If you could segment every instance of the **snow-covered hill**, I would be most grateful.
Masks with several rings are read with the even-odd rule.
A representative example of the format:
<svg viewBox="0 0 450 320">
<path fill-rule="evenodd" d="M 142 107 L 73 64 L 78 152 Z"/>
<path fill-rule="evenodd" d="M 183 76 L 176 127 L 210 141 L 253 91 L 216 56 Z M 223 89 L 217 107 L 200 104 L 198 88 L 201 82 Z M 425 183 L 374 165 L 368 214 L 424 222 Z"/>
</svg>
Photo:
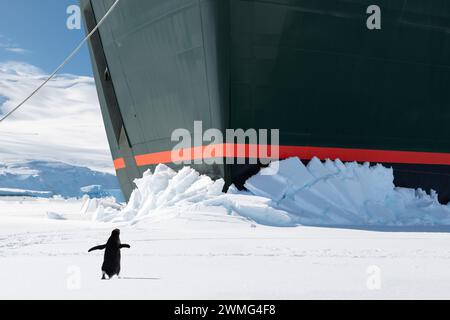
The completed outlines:
<svg viewBox="0 0 450 320">
<path fill-rule="evenodd" d="M 95 171 L 85 167 L 71 165 L 60 162 L 38 161 L 30 161 L 26 162 L 18 162 L 0 163 L 0 195 L 6 195 L 48 197 L 59 195 L 66 198 L 71 197 L 80 197 L 87 194 L 93 197 L 102 197 L 111 195 L 116 197 L 118 201 L 123 201 L 116 176 L 107 173 Z"/>
<path fill-rule="evenodd" d="M 113 173 L 114 171 L 96 92 L 94 78 L 67 74 L 60 74 L 52 80 L 20 110 L 12 115 L 7 121 L 2 122 L 0 129 L 0 161 L 18 160 L 23 161 L 29 159 L 47 161 L 57 161 L 90 168 L 94 170 Z M 12 62 L 0 62 L 0 115 L 4 115 L 18 104 L 22 99 L 36 88 L 48 75 L 42 70 L 28 63 L 10 61 Z"/>
</svg>

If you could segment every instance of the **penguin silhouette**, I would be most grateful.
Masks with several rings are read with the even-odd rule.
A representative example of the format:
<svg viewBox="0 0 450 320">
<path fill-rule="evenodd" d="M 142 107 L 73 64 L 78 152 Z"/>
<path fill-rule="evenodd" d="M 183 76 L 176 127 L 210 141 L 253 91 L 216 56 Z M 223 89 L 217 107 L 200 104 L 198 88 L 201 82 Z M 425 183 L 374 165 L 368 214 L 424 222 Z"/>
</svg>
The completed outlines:
<svg viewBox="0 0 450 320">
<path fill-rule="evenodd" d="M 102 270 L 102 280 L 106 279 L 105 275 L 107 275 L 110 280 L 115 274 L 119 277 L 121 268 L 120 264 L 121 260 L 120 248 L 130 248 L 130 245 L 126 244 L 121 244 L 120 239 L 120 230 L 115 228 L 112 232 L 106 244 L 93 247 L 88 252 L 96 250 L 101 250 L 105 249 L 104 259 L 101 270 Z"/>
</svg>

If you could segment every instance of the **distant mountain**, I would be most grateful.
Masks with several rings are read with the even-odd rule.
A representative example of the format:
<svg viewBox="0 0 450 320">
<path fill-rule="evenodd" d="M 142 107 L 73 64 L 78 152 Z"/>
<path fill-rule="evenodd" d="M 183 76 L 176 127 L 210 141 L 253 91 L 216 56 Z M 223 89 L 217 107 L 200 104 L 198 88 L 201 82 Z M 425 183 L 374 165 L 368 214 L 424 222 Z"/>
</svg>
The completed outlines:
<svg viewBox="0 0 450 320">
<path fill-rule="evenodd" d="M 85 167 L 71 165 L 60 162 L 38 161 L 28 161 L 26 162 L 0 163 L 0 190 L 9 191 L 2 194 L 5 195 L 14 195 L 14 190 L 18 191 L 17 195 L 22 195 L 19 191 L 27 190 L 26 194 L 45 197 L 59 195 L 66 198 L 73 197 L 80 197 L 86 194 L 92 197 L 102 197 L 110 195 L 115 196 L 119 202 L 123 200 L 117 178 L 111 174 L 95 171 Z"/>
</svg>

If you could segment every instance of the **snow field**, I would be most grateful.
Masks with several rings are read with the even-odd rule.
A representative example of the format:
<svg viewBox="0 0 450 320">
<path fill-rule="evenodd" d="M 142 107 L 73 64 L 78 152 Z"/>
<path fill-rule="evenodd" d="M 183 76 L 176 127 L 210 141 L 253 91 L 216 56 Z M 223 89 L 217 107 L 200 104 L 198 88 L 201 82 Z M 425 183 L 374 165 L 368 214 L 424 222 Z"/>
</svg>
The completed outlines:
<svg viewBox="0 0 450 320">
<path fill-rule="evenodd" d="M 391 169 L 380 166 L 332 161 L 321 162 L 314 158 L 306 167 L 294 157 L 262 169 L 275 175 L 258 174 L 247 181 L 247 192 L 239 191 L 234 187 L 223 193 L 223 180 L 214 181 L 187 167 L 177 172 L 161 164 L 154 172 L 147 171 L 142 179 L 136 180 L 136 189 L 127 205 L 116 203 L 113 198 L 93 199 L 86 197 L 81 199 L 9 197 L 0 197 L 0 298 L 51 299 L 346 299 L 448 299 L 450 280 L 450 227 L 448 223 L 448 206 L 438 204 L 435 193 L 428 195 L 422 191 L 394 187 Z M 88 248 L 104 243 L 114 228 L 121 228 L 121 240 L 132 245 L 131 249 L 122 250 L 122 279 L 100 281 L 101 252 L 87 253 Z M 304 226 L 300 224 L 351 225 L 353 229 Z"/>
<path fill-rule="evenodd" d="M 121 223 L 117 224 L 92 222 L 89 214 L 79 215 L 84 200 L 8 198 L 0 200 L 0 298 L 53 299 L 308 299 L 316 298 L 333 299 L 449 298 L 450 237 L 449 228 L 440 232 L 378 232 L 358 230 L 306 227 L 279 228 L 259 225 L 241 216 L 228 214 L 227 209 L 221 206 L 213 213 L 203 206 L 190 206 L 186 208 L 166 208 L 137 224 Z M 122 279 L 100 281 L 102 252 L 87 253 L 88 248 L 105 242 L 112 229 L 120 227 L 122 241 L 131 244 L 132 248 L 122 251 Z M 367 285 L 374 265 L 379 271 L 380 287 L 373 289 Z M 48 210 L 64 216 L 67 220 L 54 220 L 47 217 Z"/>
</svg>

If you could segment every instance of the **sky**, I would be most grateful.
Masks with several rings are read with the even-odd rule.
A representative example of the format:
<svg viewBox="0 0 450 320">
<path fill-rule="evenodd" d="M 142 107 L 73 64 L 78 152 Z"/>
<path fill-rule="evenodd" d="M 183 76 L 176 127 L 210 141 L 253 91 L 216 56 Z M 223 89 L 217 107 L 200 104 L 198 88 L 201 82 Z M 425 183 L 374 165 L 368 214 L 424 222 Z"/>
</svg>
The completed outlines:
<svg viewBox="0 0 450 320">
<path fill-rule="evenodd" d="M 88 49 L 85 45 L 75 58 L 51 81 L 10 118 L 0 124 L 0 162 L 18 162 L 32 160 L 49 160 L 84 166 L 101 171 L 114 172 L 111 156 L 102 119 L 94 80 L 92 76 L 91 64 Z M 57 67 L 85 36 L 84 30 L 69 30 L 66 25 L 68 17 L 67 8 L 71 5 L 78 5 L 77 0 L 0 0 L 0 12 L 3 16 L 0 20 L 0 116 L 4 115 L 37 87 Z"/>
<path fill-rule="evenodd" d="M 70 5 L 78 5 L 78 0 L 0 0 L 0 11 L 3 16 L 0 20 L 0 61 L 20 60 L 36 66 L 48 73 L 52 72 L 77 45 L 85 36 L 84 30 L 69 30 L 65 24 L 69 16 L 66 11 Z M 86 45 L 80 52 L 61 72 L 92 76 L 91 66 Z"/>
</svg>

